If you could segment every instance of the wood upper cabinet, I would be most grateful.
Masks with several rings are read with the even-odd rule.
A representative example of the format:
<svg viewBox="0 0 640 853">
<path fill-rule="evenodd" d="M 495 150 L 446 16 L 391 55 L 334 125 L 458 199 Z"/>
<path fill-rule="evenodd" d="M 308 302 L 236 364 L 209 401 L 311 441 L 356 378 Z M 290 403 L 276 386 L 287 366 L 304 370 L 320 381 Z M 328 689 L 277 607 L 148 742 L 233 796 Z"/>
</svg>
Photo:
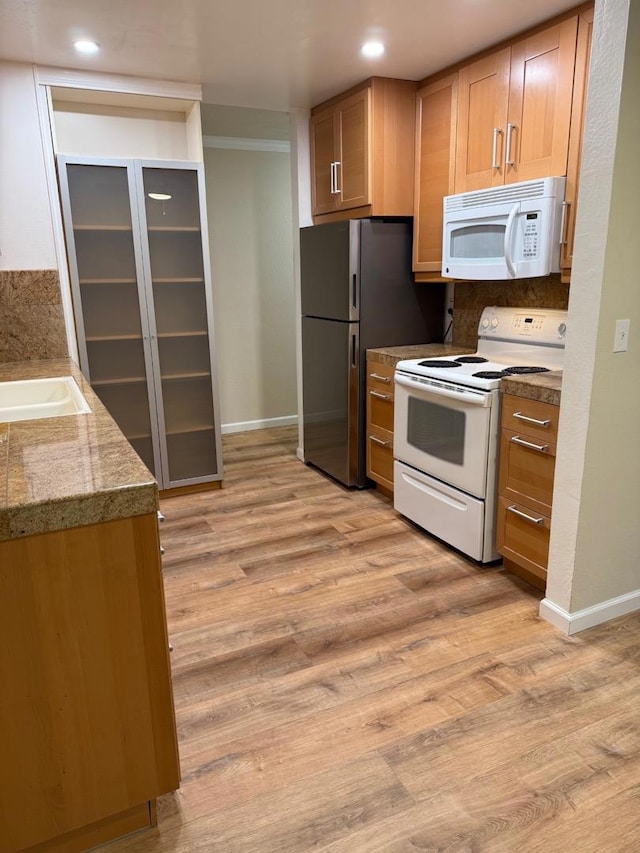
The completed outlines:
<svg viewBox="0 0 640 853">
<path fill-rule="evenodd" d="M 456 153 L 455 192 L 459 193 L 543 177 L 566 174 L 572 102 L 578 16 L 573 17 L 517 41 L 513 45 L 463 67 L 459 73 L 459 99 Z"/>
<path fill-rule="evenodd" d="M 458 92 L 458 116 L 456 150 L 455 193 L 459 193 L 488 187 L 504 183 L 503 140 L 509 97 L 509 71 L 510 49 L 506 48 L 461 69 L 459 73 Z"/>
<path fill-rule="evenodd" d="M 583 12 L 579 14 L 573 96 L 566 181 L 565 204 L 565 229 L 561 238 L 563 242 L 560 261 L 562 282 L 569 282 L 573 257 L 579 179 L 586 99 L 588 90 L 588 79 L 593 27 L 593 7 Z"/>
<path fill-rule="evenodd" d="M 330 215 L 334 219 L 371 215 L 410 216 L 413 212 L 413 196 L 415 108 L 415 82 L 372 77 L 358 88 L 313 108 L 310 123 L 311 149 L 312 200 L 314 218 Z"/>
<path fill-rule="evenodd" d="M 454 193 L 456 124 L 458 77 L 456 73 L 423 87 L 417 92 L 416 173 L 414 200 L 413 270 L 423 274 L 425 279 L 441 277 L 442 258 L 443 196 Z"/>
</svg>

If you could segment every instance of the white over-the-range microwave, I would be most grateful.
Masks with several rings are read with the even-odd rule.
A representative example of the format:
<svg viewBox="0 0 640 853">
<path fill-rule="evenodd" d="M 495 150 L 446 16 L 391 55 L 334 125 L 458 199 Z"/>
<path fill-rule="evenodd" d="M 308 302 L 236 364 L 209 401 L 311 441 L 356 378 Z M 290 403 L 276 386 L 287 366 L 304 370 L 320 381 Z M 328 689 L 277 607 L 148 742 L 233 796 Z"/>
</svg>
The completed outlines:
<svg viewBox="0 0 640 853">
<path fill-rule="evenodd" d="M 564 226 L 565 177 L 550 177 L 444 197 L 443 258 L 442 274 L 447 277 L 471 280 L 505 280 L 543 276 L 559 271 L 560 249 Z"/>
</svg>

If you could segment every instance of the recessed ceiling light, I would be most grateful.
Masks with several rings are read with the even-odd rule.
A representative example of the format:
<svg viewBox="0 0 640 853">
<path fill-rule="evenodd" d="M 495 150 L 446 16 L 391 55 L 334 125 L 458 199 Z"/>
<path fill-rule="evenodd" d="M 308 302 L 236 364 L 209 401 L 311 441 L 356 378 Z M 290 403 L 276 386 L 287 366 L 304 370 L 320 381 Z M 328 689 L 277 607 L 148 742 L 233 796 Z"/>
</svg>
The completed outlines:
<svg viewBox="0 0 640 853">
<path fill-rule="evenodd" d="M 369 58 L 375 58 L 379 57 L 384 53 L 385 49 L 384 45 L 380 42 L 376 41 L 372 41 L 364 43 L 361 49 L 361 53 L 365 56 Z"/>
<path fill-rule="evenodd" d="M 73 42 L 74 47 L 79 53 L 88 54 L 94 54 L 98 52 L 100 48 L 99 44 L 91 40 L 81 39 Z"/>
<path fill-rule="evenodd" d="M 149 192 L 148 195 L 151 199 L 156 200 L 160 200 L 162 201 L 169 200 L 173 197 L 169 194 L 163 193 Z"/>
</svg>

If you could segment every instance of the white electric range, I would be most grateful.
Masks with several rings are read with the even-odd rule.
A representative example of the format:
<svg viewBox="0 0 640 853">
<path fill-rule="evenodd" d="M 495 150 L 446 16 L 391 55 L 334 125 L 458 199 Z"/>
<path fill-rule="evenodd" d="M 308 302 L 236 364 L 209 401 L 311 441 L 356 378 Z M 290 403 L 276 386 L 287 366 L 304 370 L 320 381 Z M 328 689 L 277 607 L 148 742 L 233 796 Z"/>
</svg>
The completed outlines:
<svg viewBox="0 0 640 853">
<path fill-rule="evenodd" d="M 498 453 L 500 424 L 500 382 L 503 377 L 562 370 L 568 313 L 561 310 L 496 307 L 484 308 L 479 324 L 477 352 L 472 355 L 401 361 L 396 365 L 394 431 L 394 508 L 424 529 L 476 560 L 484 563 L 499 559 L 495 546 Z"/>
</svg>

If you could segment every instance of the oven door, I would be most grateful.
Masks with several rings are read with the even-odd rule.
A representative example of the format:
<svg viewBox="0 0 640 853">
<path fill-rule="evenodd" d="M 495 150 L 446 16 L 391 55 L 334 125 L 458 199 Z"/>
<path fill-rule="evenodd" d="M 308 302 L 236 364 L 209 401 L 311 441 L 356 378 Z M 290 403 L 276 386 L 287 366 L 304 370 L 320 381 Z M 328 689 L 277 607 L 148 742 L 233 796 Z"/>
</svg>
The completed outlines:
<svg viewBox="0 0 640 853">
<path fill-rule="evenodd" d="M 490 447 L 491 409 L 495 392 L 481 391 L 402 373 L 395 373 L 394 457 L 404 463 L 481 499 L 485 499 L 487 487 L 487 475 Z"/>
</svg>

